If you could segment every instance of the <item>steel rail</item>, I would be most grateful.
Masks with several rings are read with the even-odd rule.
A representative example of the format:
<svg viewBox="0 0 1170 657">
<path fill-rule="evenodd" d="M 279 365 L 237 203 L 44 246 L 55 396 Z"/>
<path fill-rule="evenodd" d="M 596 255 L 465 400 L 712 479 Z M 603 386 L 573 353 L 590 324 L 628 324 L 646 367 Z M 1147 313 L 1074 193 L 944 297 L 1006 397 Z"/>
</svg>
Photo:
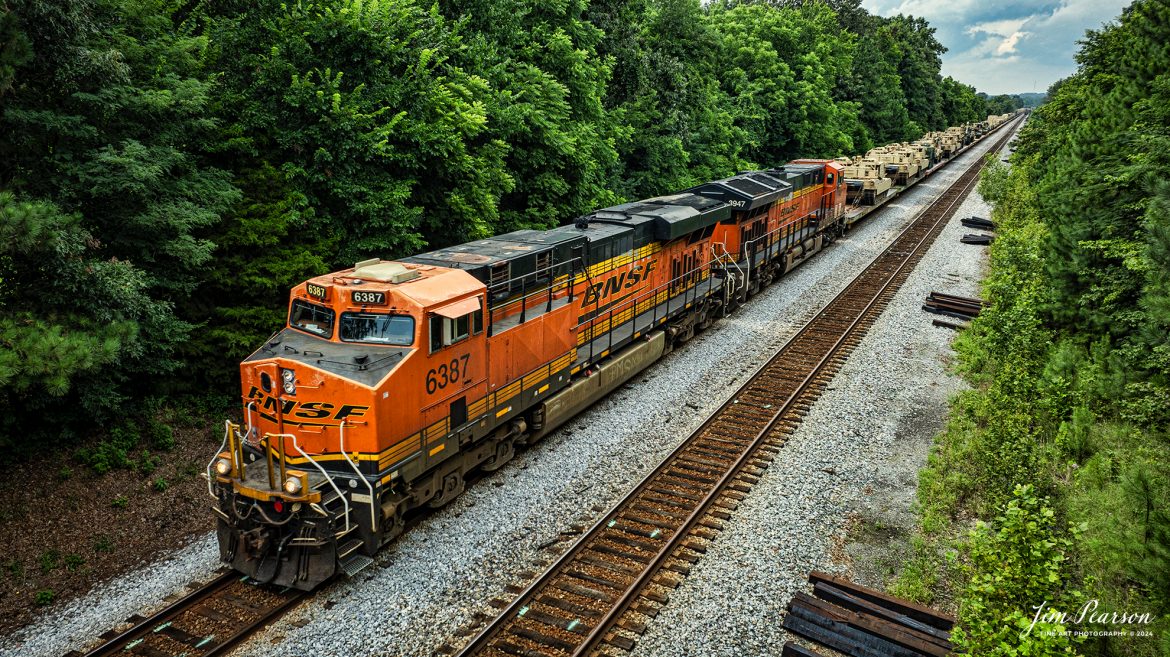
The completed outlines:
<svg viewBox="0 0 1170 657">
<path fill-rule="evenodd" d="M 230 570 L 224 570 L 211 580 L 198 586 L 188 593 L 146 618 L 137 621 L 129 628 L 112 636 L 104 635 L 102 643 L 86 652 L 72 651 L 66 653 L 66 657 L 109 657 L 113 655 L 165 654 L 165 651 L 154 648 L 139 650 L 138 646 L 151 637 L 174 625 L 179 630 L 182 625 L 175 625 L 185 613 L 228 593 L 236 583 L 246 579 L 238 573 Z M 251 635 L 270 624 L 306 597 L 307 592 L 296 590 L 276 591 L 268 588 L 266 592 L 277 597 L 277 602 L 260 612 L 254 619 L 225 624 L 232 629 L 221 639 L 213 635 L 206 637 L 195 645 L 186 645 L 174 654 L 189 657 L 213 657 L 223 654 Z"/>
</svg>

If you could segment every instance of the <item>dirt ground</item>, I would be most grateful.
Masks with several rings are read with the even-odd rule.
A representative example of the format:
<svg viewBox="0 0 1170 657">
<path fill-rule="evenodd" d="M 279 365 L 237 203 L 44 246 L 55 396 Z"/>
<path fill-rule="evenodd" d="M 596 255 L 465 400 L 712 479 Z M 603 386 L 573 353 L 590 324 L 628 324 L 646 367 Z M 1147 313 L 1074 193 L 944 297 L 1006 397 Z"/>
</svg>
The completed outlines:
<svg viewBox="0 0 1170 657">
<path fill-rule="evenodd" d="M 182 545 L 190 536 L 214 528 L 203 470 L 222 439 L 206 429 L 177 429 L 174 449 L 151 454 L 158 462 L 156 468 L 119 469 L 100 476 L 69 458 L 45 456 L 9 469 L 0 488 L 0 535 L 4 543 L 0 556 L 0 633 L 8 633 L 29 623 L 38 614 L 90 590 L 95 585 L 150 560 L 160 552 Z"/>
</svg>

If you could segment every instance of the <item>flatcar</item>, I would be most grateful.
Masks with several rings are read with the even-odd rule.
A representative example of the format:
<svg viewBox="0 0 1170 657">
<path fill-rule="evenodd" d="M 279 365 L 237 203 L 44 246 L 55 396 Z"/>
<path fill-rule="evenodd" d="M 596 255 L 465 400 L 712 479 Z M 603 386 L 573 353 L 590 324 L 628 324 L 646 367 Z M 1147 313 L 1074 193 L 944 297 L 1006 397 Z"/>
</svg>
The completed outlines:
<svg viewBox="0 0 1170 657">
<path fill-rule="evenodd" d="M 309 591 L 341 570 L 352 575 L 371 563 L 378 549 L 403 531 L 407 512 L 420 507 L 442 507 L 461 493 L 472 470 L 494 471 L 510 460 L 519 447 L 532 444 L 739 305 L 772 280 L 799 265 L 845 231 L 846 187 L 841 162 L 799 159 L 774 169 L 746 172 L 679 193 L 605 208 L 552 230 L 522 230 L 391 261 L 373 259 L 305 281 L 291 290 L 286 324 L 241 363 L 242 422 L 225 422 L 224 442 L 206 468 L 222 561 L 256 580 Z"/>
</svg>

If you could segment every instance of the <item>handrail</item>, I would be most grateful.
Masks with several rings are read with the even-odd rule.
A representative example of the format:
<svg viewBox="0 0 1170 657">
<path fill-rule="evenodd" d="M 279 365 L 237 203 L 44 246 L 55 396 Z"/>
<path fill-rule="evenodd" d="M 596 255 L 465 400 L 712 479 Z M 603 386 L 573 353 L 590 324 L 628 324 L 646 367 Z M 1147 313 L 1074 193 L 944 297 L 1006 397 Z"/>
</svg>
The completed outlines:
<svg viewBox="0 0 1170 657">
<path fill-rule="evenodd" d="M 349 505 L 348 500 L 322 466 L 309 456 L 299 445 L 297 441 L 298 436 L 291 434 L 272 434 L 266 433 L 265 438 L 270 440 L 272 438 L 292 438 L 294 447 L 301 456 L 314 465 L 337 494 L 342 501 L 345 511 L 345 533 L 350 532 Z"/>
<path fill-rule="evenodd" d="M 545 267 L 523 275 L 510 278 L 500 283 L 490 284 L 486 285 L 487 292 L 492 292 L 494 288 L 498 288 L 502 286 L 510 286 L 510 283 L 530 277 L 537 276 L 543 272 L 554 270 L 565 265 L 570 265 L 579 260 L 583 261 L 582 257 L 574 257 L 564 261 L 553 263 Z M 550 279 L 550 284 L 556 280 Z"/>
<path fill-rule="evenodd" d="M 207 477 L 207 482 L 209 495 L 214 499 L 218 499 L 214 493 L 212 468 L 219 456 L 227 445 L 232 429 L 232 424 L 230 420 L 225 420 L 225 431 L 224 438 L 219 449 L 208 463 L 205 469 Z"/>
<path fill-rule="evenodd" d="M 250 436 L 256 430 L 255 425 L 252 419 L 252 413 L 257 402 L 253 401 L 247 404 L 245 408 L 248 421 L 247 430 L 244 434 L 245 437 Z"/>
<path fill-rule="evenodd" d="M 620 307 L 624 308 L 628 306 L 633 308 L 635 317 L 637 314 L 637 305 L 642 302 L 655 296 L 664 289 L 668 289 L 677 282 L 687 279 L 697 272 L 710 271 L 709 262 L 706 267 L 700 264 L 676 277 L 640 294 L 640 295 L 621 305 Z M 599 315 L 578 323 L 575 328 L 580 328 L 588 324 L 591 329 L 597 321 Z M 609 310 L 610 315 L 616 311 L 618 307 Z M 676 295 L 668 295 L 668 301 Z M 684 295 L 689 288 L 683 291 Z"/>
<path fill-rule="evenodd" d="M 530 273 L 508 279 L 500 283 L 485 285 L 489 303 L 494 292 L 502 288 L 509 289 L 513 282 L 540 275 L 541 273 L 569 266 L 569 273 L 563 275 L 569 279 L 559 284 L 555 275 L 551 274 L 547 285 L 541 286 L 535 291 L 510 300 L 500 305 L 491 307 L 488 311 L 494 317 L 496 311 L 504 310 L 520 302 L 527 306 L 527 300 L 534 296 L 552 293 L 559 286 L 571 287 L 574 281 L 572 279 L 575 268 L 570 266 L 581 260 L 582 270 L 586 272 L 588 268 L 581 257 L 575 257 L 562 262 L 554 263 Z"/>
<path fill-rule="evenodd" d="M 374 494 L 372 485 L 366 477 L 361 473 L 359 468 L 350 457 L 345 449 L 345 432 L 346 420 L 342 419 L 340 426 L 340 430 L 339 449 L 345 459 L 351 466 L 357 475 L 365 484 L 369 492 L 370 498 L 370 507 L 371 523 L 370 528 L 371 532 L 375 531 L 377 527 L 374 506 Z"/>
<path fill-rule="evenodd" d="M 712 250 L 717 244 L 723 251 L 724 257 L 736 268 L 739 273 L 740 277 L 744 282 L 740 289 L 746 288 L 747 281 L 746 277 L 742 269 L 739 265 L 726 249 L 725 242 L 712 243 Z"/>
</svg>

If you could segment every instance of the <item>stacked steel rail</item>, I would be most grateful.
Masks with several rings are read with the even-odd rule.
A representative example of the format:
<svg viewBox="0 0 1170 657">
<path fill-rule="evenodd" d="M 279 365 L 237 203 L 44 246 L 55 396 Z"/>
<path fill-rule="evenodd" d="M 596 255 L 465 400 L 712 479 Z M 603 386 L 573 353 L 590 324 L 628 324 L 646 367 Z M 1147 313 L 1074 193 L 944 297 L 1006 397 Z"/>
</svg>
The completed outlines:
<svg viewBox="0 0 1170 657">
<path fill-rule="evenodd" d="M 132 655 L 146 657 L 209 657 L 222 654 L 252 634 L 274 621 L 308 594 L 302 591 L 276 588 L 259 585 L 232 571 L 226 571 L 149 617 L 132 619 L 132 627 L 122 632 L 110 632 L 102 636 L 104 643 L 83 655 L 87 657 L 103 657 L 113 655 Z M 65 657 L 71 657 L 81 654 L 75 651 Z"/>
<path fill-rule="evenodd" d="M 639 616 L 653 616 L 664 598 L 657 589 L 677 586 L 718 529 L 752 486 L 877 318 L 976 183 L 984 162 L 981 158 L 906 228 L 860 275 L 735 392 L 731 398 L 587 532 L 462 649 L 460 655 L 578 656 L 595 653 L 605 645 L 628 650 L 645 626 Z M 1011 129 L 991 149 L 1000 149 L 1010 135 Z"/>
<path fill-rule="evenodd" d="M 784 629 L 851 657 L 946 657 L 954 651 L 949 634 L 957 619 L 933 609 L 814 570 L 809 576 L 809 582 L 813 584 L 814 596 L 799 591 L 789 604 L 783 623 Z M 782 657 L 818 657 L 822 654 L 803 647 L 790 641 L 783 648 Z"/>
<path fill-rule="evenodd" d="M 927 312 L 951 316 L 963 320 L 969 320 L 979 315 L 987 303 L 979 299 L 930 291 L 922 307 Z"/>
</svg>

